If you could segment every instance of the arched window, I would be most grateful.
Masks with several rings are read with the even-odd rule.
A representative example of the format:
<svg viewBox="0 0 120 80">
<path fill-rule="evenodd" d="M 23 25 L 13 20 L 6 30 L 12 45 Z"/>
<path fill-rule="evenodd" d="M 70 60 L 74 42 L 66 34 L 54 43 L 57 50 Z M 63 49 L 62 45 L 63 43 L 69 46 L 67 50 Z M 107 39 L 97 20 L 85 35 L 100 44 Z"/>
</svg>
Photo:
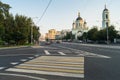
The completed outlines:
<svg viewBox="0 0 120 80">
<path fill-rule="evenodd" d="M 106 19 L 108 19 L 108 15 L 106 13 Z"/>
</svg>

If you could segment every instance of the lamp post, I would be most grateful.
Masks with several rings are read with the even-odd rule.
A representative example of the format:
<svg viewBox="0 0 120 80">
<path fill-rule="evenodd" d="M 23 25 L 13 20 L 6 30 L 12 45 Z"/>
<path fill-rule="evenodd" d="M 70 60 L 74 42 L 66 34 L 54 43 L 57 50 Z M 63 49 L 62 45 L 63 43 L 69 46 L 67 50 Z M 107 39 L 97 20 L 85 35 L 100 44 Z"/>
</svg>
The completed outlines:
<svg viewBox="0 0 120 80">
<path fill-rule="evenodd" d="M 108 23 L 106 23 L 107 35 L 107 44 L 109 44 L 109 36 L 108 27 Z"/>
<path fill-rule="evenodd" d="M 30 32 L 31 38 L 31 44 L 33 44 L 33 32 L 34 22 L 30 23 L 32 24 L 31 27 L 31 34 Z M 35 19 L 39 17 L 34 17 L 31 19 Z"/>
<path fill-rule="evenodd" d="M 33 24 L 31 27 L 31 45 L 33 42 Z"/>
</svg>

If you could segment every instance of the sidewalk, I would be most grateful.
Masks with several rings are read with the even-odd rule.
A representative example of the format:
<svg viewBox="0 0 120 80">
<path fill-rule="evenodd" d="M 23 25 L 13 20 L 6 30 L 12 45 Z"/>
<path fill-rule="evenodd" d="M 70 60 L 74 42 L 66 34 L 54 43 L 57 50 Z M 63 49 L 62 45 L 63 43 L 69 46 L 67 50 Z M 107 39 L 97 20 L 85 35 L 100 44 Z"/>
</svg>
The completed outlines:
<svg viewBox="0 0 120 80">
<path fill-rule="evenodd" d="M 108 44 L 110 45 L 104 44 L 92 44 L 80 43 L 74 43 L 70 42 L 72 43 L 64 42 L 62 43 L 69 44 L 80 45 L 85 46 L 98 47 L 103 48 L 107 48 L 116 49 L 120 49 L 120 45 L 118 44 Z"/>
<path fill-rule="evenodd" d="M 7 49 L 14 49 L 19 48 L 30 47 L 28 46 L 12 46 L 8 47 L 0 47 L 0 50 Z"/>
</svg>

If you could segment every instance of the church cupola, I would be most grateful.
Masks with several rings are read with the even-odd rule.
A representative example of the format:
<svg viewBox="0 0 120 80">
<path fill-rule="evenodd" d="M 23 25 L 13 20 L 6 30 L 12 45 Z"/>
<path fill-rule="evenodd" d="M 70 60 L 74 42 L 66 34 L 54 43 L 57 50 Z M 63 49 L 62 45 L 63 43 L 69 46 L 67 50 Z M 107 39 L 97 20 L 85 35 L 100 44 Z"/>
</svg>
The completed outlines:
<svg viewBox="0 0 120 80">
<path fill-rule="evenodd" d="M 83 20 L 80 16 L 80 12 L 78 12 L 78 18 L 75 20 Z"/>
<path fill-rule="evenodd" d="M 107 10 L 106 6 L 105 4 L 105 9 L 102 11 L 108 11 L 108 8 Z"/>
</svg>

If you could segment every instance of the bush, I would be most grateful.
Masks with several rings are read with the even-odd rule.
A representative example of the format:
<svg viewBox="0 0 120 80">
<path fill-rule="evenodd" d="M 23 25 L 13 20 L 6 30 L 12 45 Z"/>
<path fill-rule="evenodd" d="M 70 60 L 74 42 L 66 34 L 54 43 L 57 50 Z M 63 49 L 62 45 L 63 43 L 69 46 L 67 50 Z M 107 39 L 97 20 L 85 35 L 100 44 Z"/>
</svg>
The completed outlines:
<svg viewBox="0 0 120 80">
<path fill-rule="evenodd" d="M 0 45 L 4 45 L 6 43 L 4 41 L 0 40 Z"/>
</svg>

